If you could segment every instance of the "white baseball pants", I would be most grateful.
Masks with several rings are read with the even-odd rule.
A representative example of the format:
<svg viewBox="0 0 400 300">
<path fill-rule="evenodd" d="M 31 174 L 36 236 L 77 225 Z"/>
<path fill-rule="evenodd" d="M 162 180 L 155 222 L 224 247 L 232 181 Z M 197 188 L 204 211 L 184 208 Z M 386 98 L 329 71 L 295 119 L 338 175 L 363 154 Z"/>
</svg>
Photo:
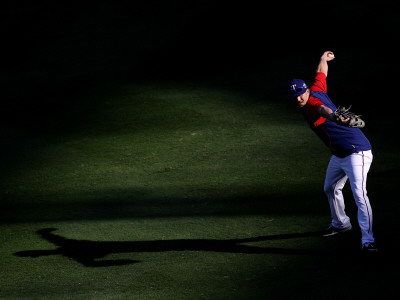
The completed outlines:
<svg viewBox="0 0 400 300">
<path fill-rule="evenodd" d="M 371 150 L 352 154 L 344 158 L 340 158 L 333 155 L 332 156 L 327 169 L 324 190 L 328 198 L 331 212 L 332 221 L 332 225 L 338 228 L 345 228 L 351 226 L 350 219 L 345 212 L 345 205 L 342 190 L 348 178 L 349 179 L 352 191 L 358 210 L 357 216 L 362 236 L 361 243 L 374 242 L 372 227 L 372 210 L 367 193 L 366 186 L 367 176 L 373 157 Z"/>
</svg>

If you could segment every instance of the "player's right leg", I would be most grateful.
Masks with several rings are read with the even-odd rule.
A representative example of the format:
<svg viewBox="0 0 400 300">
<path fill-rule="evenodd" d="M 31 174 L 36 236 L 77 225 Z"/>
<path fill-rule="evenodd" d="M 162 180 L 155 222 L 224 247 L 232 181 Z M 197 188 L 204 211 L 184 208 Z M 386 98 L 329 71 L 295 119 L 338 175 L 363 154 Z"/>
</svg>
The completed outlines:
<svg viewBox="0 0 400 300">
<path fill-rule="evenodd" d="M 327 169 L 324 187 L 324 191 L 327 196 L 330 207 L 332 220 L 332 225 L 336 228 L 341 230 L 346 229 L 351 229 L 350 219 L 347 215 L 345 211 L 345 205 L 342 190 L 348 178 L 341 166 L 341 159 L 335 156 L 332 156 Z"/>
</svg>

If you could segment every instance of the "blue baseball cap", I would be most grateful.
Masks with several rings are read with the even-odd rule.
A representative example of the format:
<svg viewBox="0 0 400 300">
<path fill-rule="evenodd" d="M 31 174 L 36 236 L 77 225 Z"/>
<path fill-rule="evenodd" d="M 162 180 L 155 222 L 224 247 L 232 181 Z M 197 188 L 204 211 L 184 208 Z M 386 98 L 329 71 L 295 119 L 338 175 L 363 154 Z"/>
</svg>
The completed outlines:
<svg viewBox="0 0 400 300">
<path fill-rule="evenodd" d="M 303 80 L 299 79 L 293 79 L 290 84 L 289 87 L 288 91 L 289 93 L 288 98 L 291 99 L 299 96 L 306 92 L 306 91 L 308 88 L 307 84 Z"/>
</svg>

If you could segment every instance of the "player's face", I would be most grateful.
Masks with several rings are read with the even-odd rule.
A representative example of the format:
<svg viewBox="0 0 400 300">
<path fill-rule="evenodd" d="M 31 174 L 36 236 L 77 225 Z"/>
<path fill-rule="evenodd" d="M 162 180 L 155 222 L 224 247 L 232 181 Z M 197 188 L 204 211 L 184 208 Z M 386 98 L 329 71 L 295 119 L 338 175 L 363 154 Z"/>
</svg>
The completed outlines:
<svg viewBox="0 0 400 300">
<path fill-rule="evenodd" d="M 293 99 L 293 100 L 297 105 L 299 107 L 304 107 L 309 99 L 310 91 L 311 90 L 307 89 L 306 92 L 299 96 Z"/>
</svg>

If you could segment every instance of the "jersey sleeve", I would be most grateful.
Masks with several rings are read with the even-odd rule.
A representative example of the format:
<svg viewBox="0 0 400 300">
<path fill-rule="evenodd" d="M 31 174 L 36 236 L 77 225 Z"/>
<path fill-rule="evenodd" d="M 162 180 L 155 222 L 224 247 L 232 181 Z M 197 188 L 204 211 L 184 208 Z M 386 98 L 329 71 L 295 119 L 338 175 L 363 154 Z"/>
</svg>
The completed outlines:
<svg viewBox="0 0 400 300">
<path fill-rule="evenodd" d="M 321 92 L 327 93 L 327 88 L 326 77 L 325 73 L 321 72 L 317 72 L 315 77 L 314 80 L 313 84 L 310 89 L 314 92 L 323 91 Z"/>
</svg>

